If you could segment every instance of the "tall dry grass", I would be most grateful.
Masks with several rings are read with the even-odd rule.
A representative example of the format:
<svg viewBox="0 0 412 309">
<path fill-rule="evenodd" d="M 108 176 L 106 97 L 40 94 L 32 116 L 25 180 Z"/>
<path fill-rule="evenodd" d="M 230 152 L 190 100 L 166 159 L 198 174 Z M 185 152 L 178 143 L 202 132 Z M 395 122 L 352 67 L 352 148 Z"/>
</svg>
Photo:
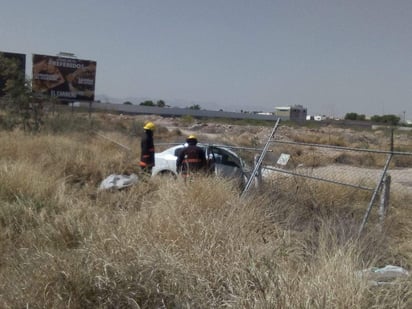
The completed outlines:
<svg viewBox="0 0 412 309">
<path fill-rule="evenodd" d="M 301 184 L 299 196 L 271 187 L 241 199 L 236 185 L 225 179 L 204 177 L 186 184 L 179 179 L 153 178 L 122 191 L 97 191 L 100 180 L 112 173 L 128 172 L 134 169 L 139 151 L 129 153 L 95 136 L 70 133 L 63 135 L 26 135 L 20 132 L 0 133 L 0 230 L 0 308 L 11 308 L 232 308 L 408 308 L 411 304 L 411 279 L 401 280 L 393 285 L 373 287 L 357 275 L 357 271 L 370 266 L 380 266 L 390 263 L 411 267 L 412 255 L 410 248 L 411 224 L 407 219 L 412 210 L 404 204 L 392 212 L 384 235 L 371 228 L 360 240 L 354 237 L 359 221 L 355 195 L 348 202 L 335 204 L 333 195 L 342 194 L 331 187 L 310 189 Z M 116 133 L 110 133 L 114 139 L 126 143 L 129 138 Z M 323 197 L 313 200 L 313 194 L 327 191 Z"/>
</svg>

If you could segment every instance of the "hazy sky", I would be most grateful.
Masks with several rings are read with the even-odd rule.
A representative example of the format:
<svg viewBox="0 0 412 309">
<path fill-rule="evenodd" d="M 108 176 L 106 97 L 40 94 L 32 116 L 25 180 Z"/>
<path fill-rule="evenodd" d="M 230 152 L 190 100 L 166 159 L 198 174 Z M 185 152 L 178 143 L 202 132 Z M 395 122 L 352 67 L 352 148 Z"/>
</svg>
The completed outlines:
<svg viewBox="0 0 412 309">
<path fill-rule="evenodd" d="M 0 51 L 25 53 L 31 71 L 31 53 L 53 55 L 63 51 L 74 53 L 78 58 L 97 61 L 96 94 L 123 99 L 128 97 L 145 98 L 156 101 L 161 99 L 174 106 L 186 106 L 197 104 L 206 109 L 222 109 L 226 111 L 273 111 L 274 107 L 300 104 L 308 108 L 308 114 L 344 115 L 347 111 L 370 115 L 393 114 L 412 119 L 412 0 L 202 0 L 11 0 L 2 0 L 0 8 Z"/>
</svg>

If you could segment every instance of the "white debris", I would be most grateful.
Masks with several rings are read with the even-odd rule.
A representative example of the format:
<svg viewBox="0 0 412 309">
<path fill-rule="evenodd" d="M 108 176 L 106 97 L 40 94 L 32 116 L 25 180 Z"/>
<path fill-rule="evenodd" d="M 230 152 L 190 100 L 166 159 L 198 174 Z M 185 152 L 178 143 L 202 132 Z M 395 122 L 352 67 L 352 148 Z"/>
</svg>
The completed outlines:
<svg viewBox="0 0 412 309">
<path fill-rule="evenodd" d="M 373 267 L 357 272 L 357 274 L 361 277 L 368 279 L 371 285 L 378 285 L 391 284 L 391 282 L 398 278 L 404 278 L 409 276 L 409 272 L 405 269 L 401 267 L 392 265 L 387 265 L 381 268 Z"/>
<path fill-rule="evenodd" d="M 278 159 L 277 164 L 280 165 L 286 166 L 290 158 L 290 154 L 281 153 L 280 157 Z"/>
<path fill-rule="evenodd" d="M 138 182 L 138 178 L 136 174 L 126 175 L 122 175 L 112 174 L 103 180 L 99 187 L 99 190 L 112 189 L 120 189 L 131 186 L 132 185 Z"/>
</svg>

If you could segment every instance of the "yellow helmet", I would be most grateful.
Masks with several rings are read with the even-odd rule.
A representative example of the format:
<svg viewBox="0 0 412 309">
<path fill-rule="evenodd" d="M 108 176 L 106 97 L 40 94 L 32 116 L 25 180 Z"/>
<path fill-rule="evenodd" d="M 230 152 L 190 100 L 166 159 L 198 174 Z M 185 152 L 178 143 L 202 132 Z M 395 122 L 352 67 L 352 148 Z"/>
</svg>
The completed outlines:
<svg viewBox="0 0 412 309">
<path fill-rule="evenodd" d="M 155 130 L 155 126 L 154 123 L 149 121 L 149 122 L 146 123 L 143 128 L 146 130 L 150 130 L 153 131 Z"/>
<path fill-rule="evenodd" d="M 197 139 L 195 135 L 189 135 L 186 140 L 187 143 L 190 144 L 197 144 L 198 140 L 197 142 Z"/>
</svg>

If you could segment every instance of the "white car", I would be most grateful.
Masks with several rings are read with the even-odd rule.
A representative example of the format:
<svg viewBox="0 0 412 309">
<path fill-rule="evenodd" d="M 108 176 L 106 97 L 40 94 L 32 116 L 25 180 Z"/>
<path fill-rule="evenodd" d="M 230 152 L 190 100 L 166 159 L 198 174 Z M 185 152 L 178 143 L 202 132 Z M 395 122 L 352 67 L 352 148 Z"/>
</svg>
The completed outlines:
<svg viewBox="0 0 412 309">
<path fill-rule="evenodd" d="M 207 145 L 198 143 L 197 146 L 202 147 L 205 151 L 207 161 L 208 160 L 210 169 L 215 175 L 239 180 L 242 185 L 246 183 L 248 175 L 244 161 L 234 152 L 228 148 L 220 146 Z M 179 173 L 176 169 L 176 163 L 179 153 L 184 149 L 185 145 L 181 144 L 167 149 L 159 153 L 155 153 L 155 165 L 152 170 L 152 176 L 159 175 L 171 175 L 175 176 Z"/>
</svg>

